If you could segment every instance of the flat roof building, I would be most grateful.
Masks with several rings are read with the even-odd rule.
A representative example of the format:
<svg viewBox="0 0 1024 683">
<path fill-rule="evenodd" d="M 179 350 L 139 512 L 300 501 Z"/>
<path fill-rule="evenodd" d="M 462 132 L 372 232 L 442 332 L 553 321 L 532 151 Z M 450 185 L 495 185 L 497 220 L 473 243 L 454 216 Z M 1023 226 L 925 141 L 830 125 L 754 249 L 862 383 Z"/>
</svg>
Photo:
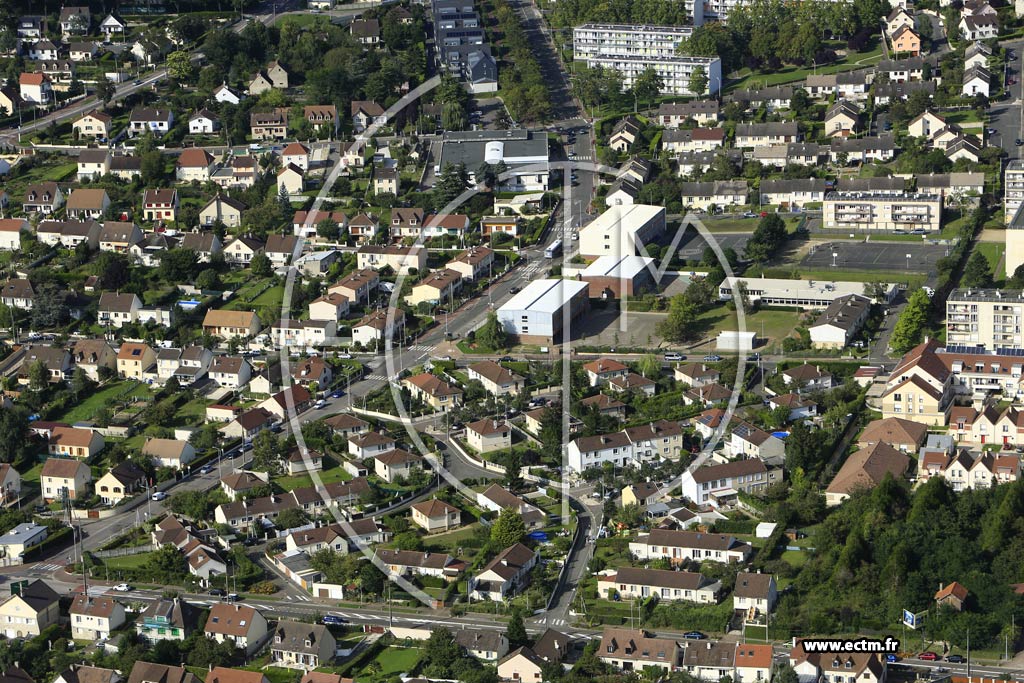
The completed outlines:
<svg viewBox="0 0 1024 683">
<path fill-rule="evenodd" d="M 695 95 L 716 94 L 722 87 L 721 58 L 678 54 L 677 49 L 681 41 L 692 35 L 692 27 L 587 23 L 573 29 L 574 59 L 585 62 L 591 69 L 598 66 L 615 69 L 623 75 L 623 87 L 631 88 L 639 74 L 652 67 L 662 78 L 662 94 Z M 698 67 L 703 68 L 708 80 L 705 92 L 695 93 L 689 89 L 692 73 Z"/>
<path fill-rule="evenodd" d="M 946 343 L 951 346 L 982 346 L 989 350 L 1004 348 L 1024 348 L 1024 334 L 1021 330 L 1021 317 L 1024 312 L 1024 290 L 973 289 L 953 289 L 946 301 Z"/>
<path fill-rule="evenodd" d="M 802 280 L 767 278 L 726 277 L 719 287 L 719 295 L 722 300 L 732 300 L 738 281 L 745 284 L 750 303 L 759 302 L 764 305 L 796 306 L 807 309 L 825 309 L 838 299 L 851 295 L 863 296 L 864 282 Z M 882 283 L 885 290 L 885 300 L 877 303 L 890 303 L 897 292 L 896 284 Z"/>
<path fill-rule="evenodd" d="M 499 180 L 497 190 L 515 192 L 547 191 L 549 183 L 549 149 L 546 135 L 535 135 L 527 129 L 511 129 L 507 130 L 487 130 L 446 132 L 443 137 L 441 150 L 438 161 L 434 168 L 436 174 L 440 174 L 447 164 L 464 165 L 471 184 L 476 184 L 475 172 L 485 163 L 495 165 L 502 161 L 508 168 L 508 177 Z"/>
<path fill-rule="evenodd" d="M 666 224 L 666 211 L 664 207 L 641 204 L 611 207 L 593 221 L 581 228 L 579 232 L 579 255 L 589 258 L 595 258 L 603 256 L 632 256 L 638 254 L 638 247 L 652 241 L 664 232 Z"/>
<path fill-rule="evenodd" d="M 864 231 L 898 231 L 909 232 L 921 230 L 929 232 L 939 231 L 941 227 L 942 199 L 939 194 L 905 193 L 895 195 L 854 192 L 833 192 L 826 195 L 823 205 L 823 228 Z"/>
<path fill-rule="evenodd" d="M 571 339 L 571 331 L 563 328 L 589 309 L 588 286 L 585 282 L 556 279 L 534 280 L 498 309 L 497 316 L 507 333 L 521 343 L 552 344 L 563 340 L 563 332 L 567 331 Z"/>
<path fill-rule="evenodd" d="M 580 274 L 581 280 L 589 285 L 589 298 L 621 298 L 624 294 L 628 296 L 636 296 L 645 291 L 653 290 L 656 286 L 652 272 L 653 258 L 632 255 L 618 256 L 608 255 L 600 257 L 584 269 Z"/>
</svg>

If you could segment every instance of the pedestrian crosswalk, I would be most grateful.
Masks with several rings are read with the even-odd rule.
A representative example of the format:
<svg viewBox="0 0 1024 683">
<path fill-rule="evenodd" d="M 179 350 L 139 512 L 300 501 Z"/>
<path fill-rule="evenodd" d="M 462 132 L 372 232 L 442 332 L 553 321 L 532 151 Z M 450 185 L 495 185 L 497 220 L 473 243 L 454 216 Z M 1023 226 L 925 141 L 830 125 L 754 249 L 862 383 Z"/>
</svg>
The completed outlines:
<svg viewBox="0 0 1024 683">
<path fill-rule="evenodd" d="M 414 345 L 408 348 L 412 351 L 432 351 L 435 347 L 432 345 Z"/>
<path fill-rule="evenodd" d="M 48 564 L 38 564 L 33 567 L 33 570 L 37 571 L 46 572 L 51 572 L 55 571 L 63 566 L 63 565 L 52 563 Z"/>
<path fill-rule="evenodd" d="M 383 381 L 387 380 L 387 376 L 382 374 L 370 374 L 366 375 L 366 379 L 373 381 Z"/>
<path fill-rule="evenodd" d="M 286 597 L 287 600 L 291 601 L 293 600 L 303 602 L 310 602 L 311 598 L 303 594 L 299 594 L 294 596 L 288 594 Z"/>
</svg>

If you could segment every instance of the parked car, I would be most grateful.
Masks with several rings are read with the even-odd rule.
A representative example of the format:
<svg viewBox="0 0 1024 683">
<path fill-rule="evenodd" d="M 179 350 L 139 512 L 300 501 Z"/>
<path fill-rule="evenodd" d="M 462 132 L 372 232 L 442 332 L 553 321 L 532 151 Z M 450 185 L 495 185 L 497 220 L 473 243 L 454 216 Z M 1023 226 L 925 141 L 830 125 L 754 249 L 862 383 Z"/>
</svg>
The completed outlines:
<svg viewBox="0 0 1024 683">
<path fill-rule="evenodd" d="M 314 408 L 317 409 L 322 409 L 326 407 L 327 403 L 324 399 L 320 399 L 315 403 Z"/>
<path fill-rule="evenodd" d="M 684 634 L 683 636 L 685 639 L 696 640 L 704 640 L 707 636 L 703 633 L 699 631 L 691 631 Z"/>
<path fill-rule="evenodd" d="M 511 287 L 509 291 L 513 295 L 518 293 L 522 290 L 521 289 L 520 287 Z"/>
<path fill-rule="evenodd" d="M 331 398 L 333 399 L 337 399 L 343 397 L 344 393 L 345 392 L 341 390 L 337 390 L 331 394 Z"/>
<path fill-rule="evenodd" d="M 681 361 L 685 359 L 685 356 L 677 352 L 666 352 L 664 355 L 664 361 Z"/>
<path fill-rule="evenodd" d="M 322 623 L 326 625 L 340 625 L 348 623 L 348 621 L 340 616 L 327 614 L 322 617 Z"/>
<path fill-rule="evenodd" d="M 895 663 L 900 661 L 902 659 L 898 655 L 890 653 L 886 655 L 886 663 Z"/>
<path fill-rule="evenodd" d="M 967 660 L 965 656 L 957 654 L 951 654 L 946 657 L 946 661 L 951 663 L 955 663 L 959 664 L 966 663 Z"/>
<path fill-rule="evenodd" d="M 208 474 L 213 471 L 213 467 L 209 465 L 205 465 L 199 470 L 201 474 Z"/>
<path fill-rule="evenodd" d="M 151 497 L 153 501 L 157 501 L 158 502 L 166 499 L 169 495 L 162 491 L 158 491 L 153 493 Z"/>
<path fill-rule="evenodd" d="M 132 586 L 126 583 L 122 583 L 114 586 L 111 588 L 115 591 L 122 592 L 128 592 L 132 590 Z"/>
<path fill-rule="evenodd" d="M 711 354 L 704 356 L 703 361 L 706 362 L 718 362 L 722 360 L 722 356 L 715 354 Z"/>
<path fill-rule="evenodd" d="M 932 651 L 924 651 L 919 654 L 917 658 L 924 661 L 939 661 L 940 659 L 939 655 Z"/>
<path fill-rule="evenodd" d="M 502 357 L 499 360 L 499 362 L 512 362 L 514 361 L 513 357 L 507 355 Z"/>
</svg>

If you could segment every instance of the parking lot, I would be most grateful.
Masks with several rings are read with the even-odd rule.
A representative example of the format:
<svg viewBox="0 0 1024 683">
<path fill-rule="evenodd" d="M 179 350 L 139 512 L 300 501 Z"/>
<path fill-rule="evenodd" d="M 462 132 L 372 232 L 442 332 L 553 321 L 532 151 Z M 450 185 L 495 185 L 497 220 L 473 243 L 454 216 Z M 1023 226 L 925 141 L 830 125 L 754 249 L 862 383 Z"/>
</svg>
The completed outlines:
<svg viewBox="0 0 1024 683">
<path fill-rule="evenodd" d="M 708 245 L 704 237 L 692 229 L 688 229 L 680 242 L 678 249 L 679 258 L 689 261 L 701 259 Z M 727 248 L 731 248 L 742 258 L 745 245 L 752 235 L 745 233 L 716 233 L 711 235 L 723 251 Z M 671 236 L 667 241 L 671 243 Z"/>
<path fill-rule="evenodd" d="M 928 244 L 867 242 L 832 242 L 812 245 L 810 250 L 801 261 L 801 265 L 812 268 L 826 269 L 833 266 L 844 269 L 904 272 L 934 272 L 936 262 L 948 254 L 949 246 Z"/>
</svg>

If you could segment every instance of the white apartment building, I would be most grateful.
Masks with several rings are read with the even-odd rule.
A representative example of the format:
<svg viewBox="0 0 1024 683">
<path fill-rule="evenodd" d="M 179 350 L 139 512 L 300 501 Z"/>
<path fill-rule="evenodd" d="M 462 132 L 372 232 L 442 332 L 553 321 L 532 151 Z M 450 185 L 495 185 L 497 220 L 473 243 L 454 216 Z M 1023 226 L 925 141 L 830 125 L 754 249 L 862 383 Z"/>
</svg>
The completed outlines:
<svg viewBox="0 0 1024 683">
<path fill-rule="evenodd" d="M 833 229 L 867 231 L 898 231 L 911 232 L 917 230 L 932 232 L 941 230 L 942 196 L 932 194 L 906 193 L 896 196 L 873 193 L 847 192 L 832 192 L 827 195 L 823 204 L 823 227 Z"/>
<path fill-rule="evenodd" d="M 679 54 L 675 51 L 682 40 L 692 34 L 692 27 L 682 27 L 588 23 L 574 29 L 574 57 L 592 67 L 614 68 L 623 74 L 625 88 L 631 87 L 637 76 L 651 66 L 658 72 L 664 83 L 663 93 L 683 95 L 698 95 L 689 90 L 689 82 L 695 68 L 702 67 L 708 79 L 707 91 L 699 95 L 718 93 L 722 85 L 721 59 L 717 57 L 700 57 Z"/>
<path fill-rule="evenodd" d="M 949 347 L 960 346 L 976 347 L 982 346 L 989 350 L 1004 348 L 1024 349 L 1024 336 L 1021 331 L 1021 319 L 1024 312 L 1024 294 L 1021 290 L 955 289 L 948 295 L 946 307 L 946 342 Z"/>
<path fill-rule="evenodd" d="M 1020 215 L 1019 210 L 1024 201 L 1024 160 L 1011 160 L 1006 167 L 1004 178 L 1004 216 L 1007 227 L 1005 238 L 1005 264 L 1007 276 L 1012 276 L 1018 266 L 1024 264 L 1024 215 Z"/>
</svg>

